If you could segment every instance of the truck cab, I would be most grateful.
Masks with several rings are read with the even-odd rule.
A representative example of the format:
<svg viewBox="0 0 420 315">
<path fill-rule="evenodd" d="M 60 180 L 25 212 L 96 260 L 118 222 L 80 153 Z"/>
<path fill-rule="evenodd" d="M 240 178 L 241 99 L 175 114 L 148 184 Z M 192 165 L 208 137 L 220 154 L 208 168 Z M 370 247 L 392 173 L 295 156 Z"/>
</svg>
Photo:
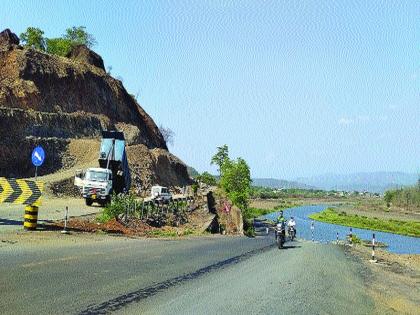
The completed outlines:
<svg viewBox="0 0 420 315">
<path fill-rule="evenodd" d="M 167 187 L 159 186 L 153 186 L 151 189 L 151 195 L 152 199 L 159 201 L 161 201 L 168 202 L 172 200 L 172 195 Z"/>
<path fill-rule="evenodd" d="M 110 197 L 112 193 L 113 181 L 112 175 L 112 171 L 108 169 L 100 168 L 88 168 L 84 174 L 82 190 L 82 195 L 85 200 L 87 206 L 92 206 L 93 202 L 97 202 L 101 205 L 104 205 L 110 201 Z"/>
</svg>

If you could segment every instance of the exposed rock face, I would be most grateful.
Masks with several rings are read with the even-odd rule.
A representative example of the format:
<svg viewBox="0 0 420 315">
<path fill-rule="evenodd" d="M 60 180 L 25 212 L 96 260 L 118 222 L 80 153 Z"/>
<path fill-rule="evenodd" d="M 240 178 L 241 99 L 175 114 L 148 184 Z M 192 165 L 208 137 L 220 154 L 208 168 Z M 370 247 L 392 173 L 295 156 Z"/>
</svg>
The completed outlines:
<svg viewBox="0 0 420 315">
<path fill-rule="evenodd" d="M 80 62 L 89 64 L 99 68 L 105 71 L 104 63 L 102 57 L 93 51 L 88 48 L 84 45 L 78 45 L 74 47 L 73 48 L 67 56 L 67 58 L 69 58 Z"/>
<path fill-rule="evenodd" d="M 10 50 L 14 48 L 18 48 L 19 43 L 19 39 L 16 34 L 12 33 L 8 28 L 0 33 L 0 51 L 6 51 Z"/>
<path fill-rule="evenodd" d="M 131 155 L 138 159 L 152 159 L 154 155 L 150 152 L 157 148 L 170 160 L 177 160 L 176 164 L 157 162 L 169 173 L 168 177 L 162 176 L 159 180 L 168 185 L 178 185 L 189 181 L 185 165 L 167 151 L 167 146 L 158 128 L 152 119 L 127 92 L 120 81 L 113 78 L 104 71 L 104 63 L 100 56 L 83 45 L 76 46 L 67 58 L 50 55 L 33 49 L 19 47 L 19 38 L 9 30 L 0 32 L 0 176 L 15 176 L 22 177 L 33 176 L 30 161 L 30 154 L 34 145 L 43 143 L 47 150 L 47 157 L 46 166 L 40 169 L 40 175 L 56 171 L 62 166 L 61 155 L 68 144 L 68 140 L 74 138 L 99 138 L 102 130 L 120 130 L 125 132 L 128 145 L 142 145 L 142 149 L 135 153 L 135 148 L 130 148 Z M 155 166 L 153 176 L 157 175 L 162 170 Z"/>
<path fill-rule="evenodd" d="M 86 115 L 83 113 L 44 113 L 28 110 L 0 107 L 0 176 L 17 177 L 21 177 L 32 176 L 34 169 L 30 162 L 31 152 L 36 145 L 42 145 L 48 157 L 45 163 L 40 170 L 40 174 L 44 174 L 54 172 L 59 170 L 63 167 L 65 155 L 63 151 L 67 148 L 70 138 L 100 137 L 102 130 L 112 129 L 113 127 L 108 118 L 101 115 Z"/>
<path fill-rule="evenodd" d="M 20 108 L 26 110 L 30 109 L 41 112 L 61 112 L 65 113 L 84 112 L 88 114 L 106 115 L 112 123 L 123 122 L 137 126 L 142 134 L 139 143 L 146 144 L 149 148 L 160 147 L 166 149 L 166 145 L 156 125 L 150 117 L 126 91 L 121 82 L 112 78 L 101 69 L 88 64 L 72 61 L 71 59 L 53 56 L 31 49 L 13 49 L 6 52 L 0 52 L 0 107 Z"/>
</svg>

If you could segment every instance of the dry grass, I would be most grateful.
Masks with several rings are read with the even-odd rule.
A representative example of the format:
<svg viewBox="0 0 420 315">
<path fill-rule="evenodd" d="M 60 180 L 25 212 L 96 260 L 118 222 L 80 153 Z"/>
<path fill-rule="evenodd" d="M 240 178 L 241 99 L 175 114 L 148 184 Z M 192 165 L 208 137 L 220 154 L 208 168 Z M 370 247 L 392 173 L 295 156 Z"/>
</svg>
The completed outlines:
<svg viewBox="0 0 420 315">
<path fill-rule="evenodd" d="M 340 211 L 344 211 L 349 214 L 356 214 L 360 216 L 372 217 L 376 217 L 382 219 L 414 220 L 420 221 L 420 212 L 408 211 L 404 209 L 396 207 L 392 207 L 388 208 L 383 200 L 378 198 L 365 198 L 363 199 L 359 199 L 340 206 Z"/>
</svg>

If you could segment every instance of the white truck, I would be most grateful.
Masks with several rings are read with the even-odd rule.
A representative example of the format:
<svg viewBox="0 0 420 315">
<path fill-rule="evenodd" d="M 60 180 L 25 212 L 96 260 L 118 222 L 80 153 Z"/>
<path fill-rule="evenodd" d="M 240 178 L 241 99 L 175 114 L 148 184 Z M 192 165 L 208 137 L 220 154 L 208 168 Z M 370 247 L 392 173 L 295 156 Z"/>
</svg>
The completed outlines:
<svg viewBox="0 0 420 315">
<path fill-rule="evenodd" d="M 167 187 L 159 186 L 153 186 L 151 189 L 151 196 L 153 200 L 168 202 L 172 201 L 172 195 Z"/>
<path fill-rule="evenodd" d="M 97 202 L 101 205 L 104 205 L 110 201 L 110 197 L 112 193 L 113 184 L 112 175 L 112 171 L 108 169 L 98 168 L 90 168 L 85 171 L 81 171 L 77 172 L 75 180 L 75 185 L 79 187 L 87 205 L 90 206 L 95 202 Z"/>
<path fill-rule="evenodd" d="M 131 182 L 130 172 L 126 155 L 124 136 L 122 132 L 110 131 L 103 131 L 99 159 L 99 168 L 89 168 L 85 171 L 78 171 L 75 177 L 74 184 L 80 188 L 83 198 L 85 199 L 86 205 L 91 206 L 95 201 L 102 206 L 110 202 L 112 193 L 123 193 L 128 192 Z"/>
</svg>

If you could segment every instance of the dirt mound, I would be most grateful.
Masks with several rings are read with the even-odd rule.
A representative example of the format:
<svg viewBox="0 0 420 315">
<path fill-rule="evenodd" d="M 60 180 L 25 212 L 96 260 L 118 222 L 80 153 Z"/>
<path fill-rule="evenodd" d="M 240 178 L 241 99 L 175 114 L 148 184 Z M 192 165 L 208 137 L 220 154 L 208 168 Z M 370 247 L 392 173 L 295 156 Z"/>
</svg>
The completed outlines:
<svg viewBox="0 0 420 315">
<path fill-rule="evenodd" d="M 188 175 L 186 166 L 181 160 L 167 151 L 162 149 L 156 149 L 148 150 L 146 146 L 142 145 L 135 145 L 127 147 L 127 155 L 132 174 L 132 184 L 136 190 L 144 192 L 150 191 L 151 186 L 156 185 L 160 185 L 170 187 L 191 185 L 191 181 Z"/>
<path fill-rule="evenodd" d="M 69 220 L 67 224 L 68 231 L 79 232 L 95 233 L 102 232 L 112 234 L 120 234 L 128 236 L 155 237 L 165 237 L 186 236 L 194 233 L 196 231 L 187 226 L 178 227 L 173 227 L 165 226 L 161 228 L 152 227 L 138 219 L 131 219 L 129 223 L 126 225 L 114 219 L 113 219 L 106 223 L 100 223 L 94 218 L 89 218 L 79 219 L 75 218 Z M 49 225 L 63 229 L 64 227 L 64 222 L 59 222 Z"/>
<path fill-rule="evenodd" d="M 127 147 L 127 155 L 132 177 L 132 189 L 140 195 L 145 196 L 149 195 L 151 186 L 158 184 L 173 188 L 185 186 L 192 183 L 186 173 L 186 168 L 184 163 L 176 157 L 167 151 L 162 149 L 157 149 L 149 150 L 145 145 L 133 145 Z M 76 170 L 98 166 L 98 156 L 100 141 L 96 139 L 71 139 L 66 145 L 65 151 L 63 151 L 65 163 L 60 172 L 53 173 L 39 178 L 46 183 L 46 189 L 47 193 L 57 196 L 78 196 L 80 195 L 74 184 L 74 177 Z"/>
</svg>

